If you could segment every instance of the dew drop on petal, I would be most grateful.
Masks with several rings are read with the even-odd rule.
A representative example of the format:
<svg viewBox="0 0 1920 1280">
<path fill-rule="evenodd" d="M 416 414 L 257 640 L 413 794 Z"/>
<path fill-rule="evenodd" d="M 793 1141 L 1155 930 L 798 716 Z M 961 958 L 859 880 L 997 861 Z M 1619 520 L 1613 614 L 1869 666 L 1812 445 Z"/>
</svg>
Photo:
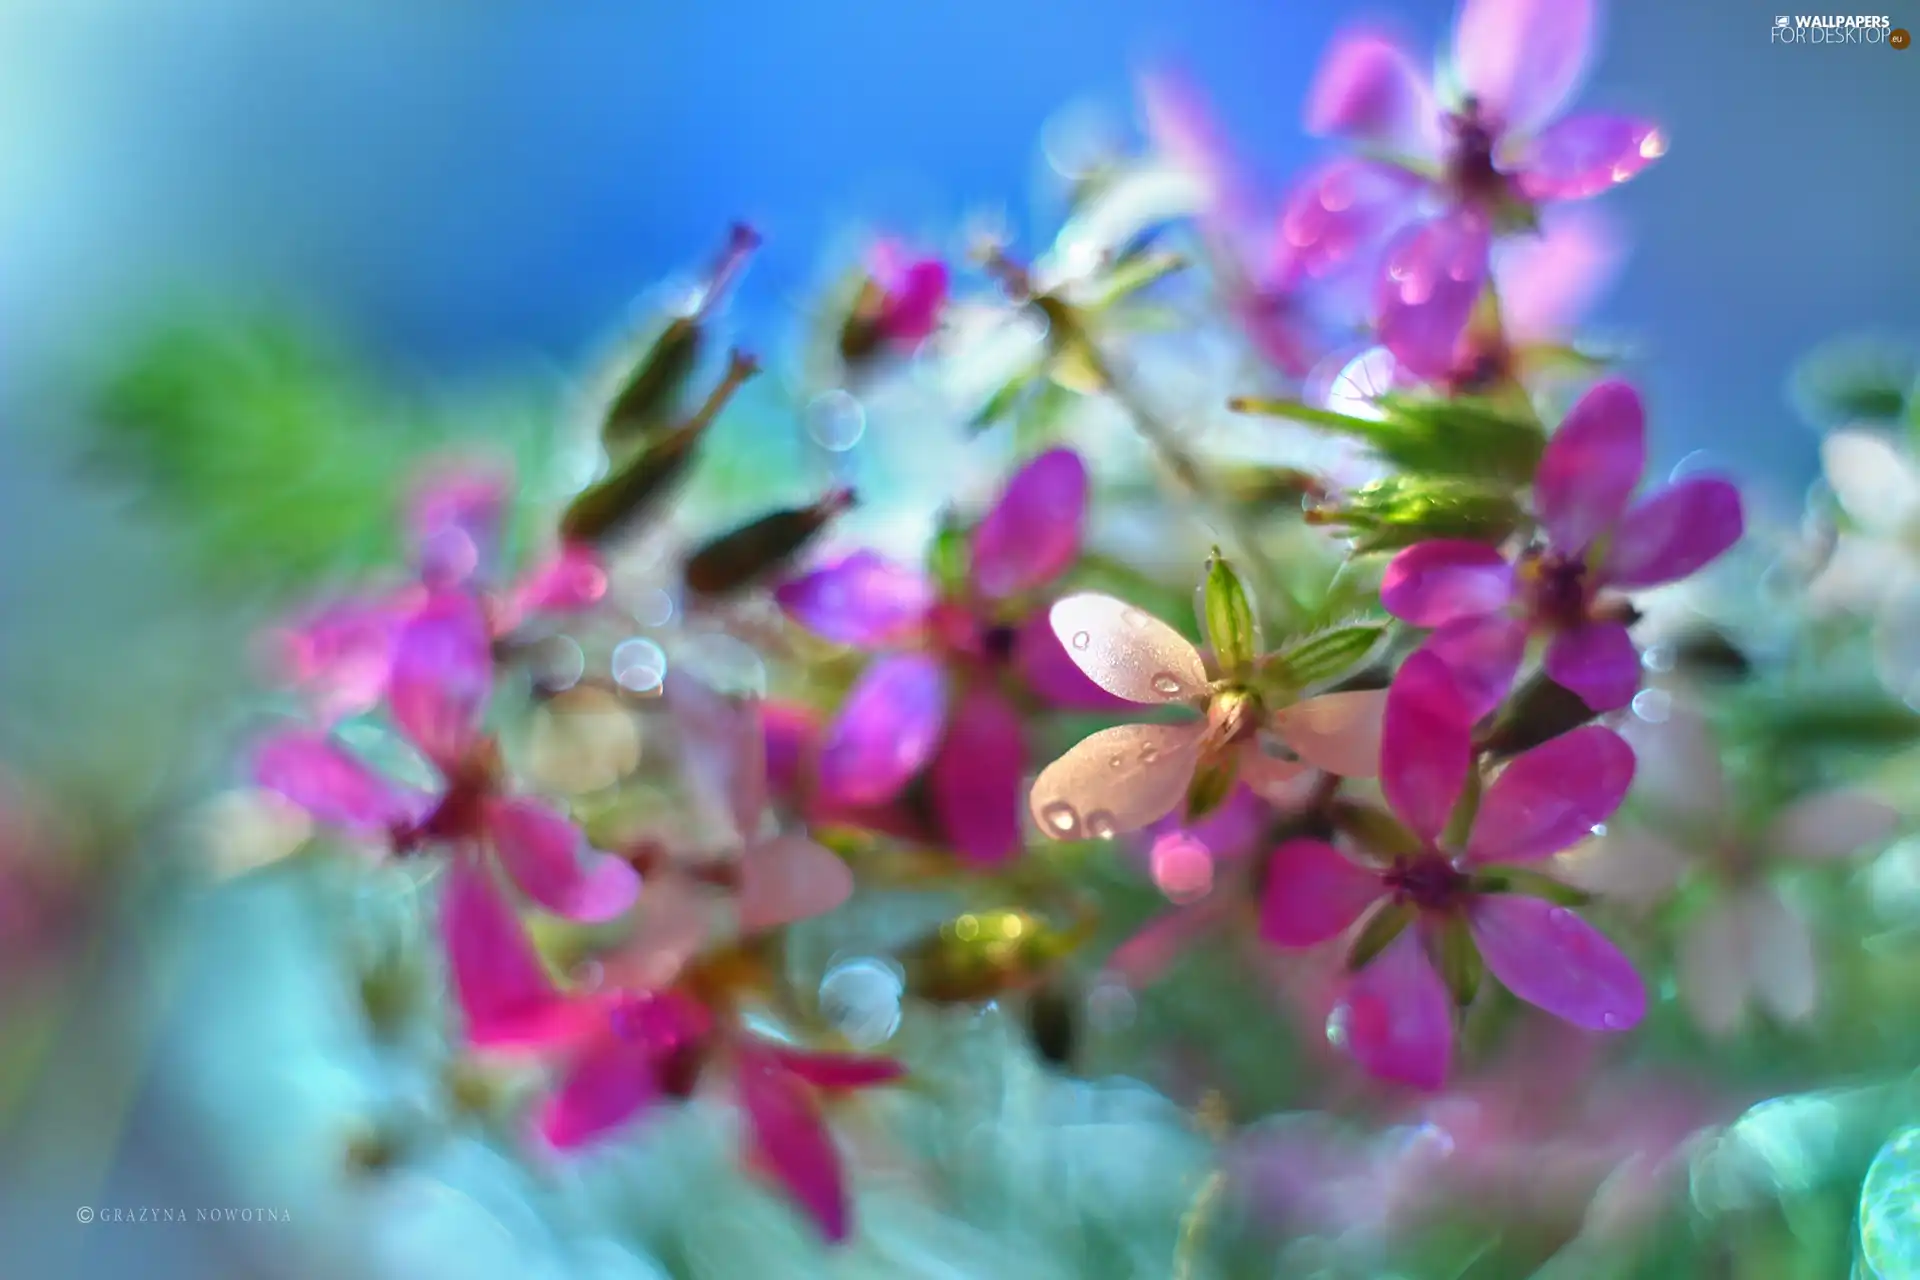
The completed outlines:
<svg viewBox="0 0 1920 1280">
<path fill-rule="evenodd" d="M 1672 697 L 1666 691 L 1657 689 L 1645 689 L 1638 693 L 1632 701 L 1631 706 L 1634 713 L 1640 720 L 1652 724 L 1664 723 L 1671 714 Z"/>
<path fill-rule="evenodd" d="M 1084 651 L 1090 647 L 1092 638 L 1088 631 L 1078 631 L 1071 637 L 1071 644 L 1074 649 Z"/>
<path fill-rule="evenodd" d="M 1181 682 L 1170 672 L 1161 672 L 1154 675 L 1150 681 L 1151 686 L 1156 692 L 1169 696 L 1176 695 L 1181 692 Z"/>
<path fill-rule="evenodd" d="M 1124 623 L 1135 628 L 1145 628 L 1150 624 L 1151 620 L 1147 614 L 1137 608 L 1129 607 L 1121 611 L 1121 618 Z"/>
<path fill-rule="evenodd" d="M 1159 758 L 1159 752 L 1157 747 L 1149 742 L 1141 746 L 1138 753 L 1139 762 L 1144 765 L 1149 765 Z"/>
<path fill-rule="evenodd" d="M 616 682 L 628 690 L 643 693 L 656 693 L 662 688 L 667 670 L 667 657 L 659 645 L 648 639 L 636 637 L 624 641 L 614 649 L 611 658 L 611 671 Z"/>
<path fill-rule="evenodd" d="M 1109 760 L 1109 767 L 1117 769 L 1124 767 L 1125 759 L 1123 755 L 1116 753 L 1111 756 Z"/>
<path fill-rule="evenodd" d="M 1604 1028 L 1612 1030 L 1622 1029 L 1623 1021 L 1618 1015 L 1611 1012 L 1607 1012 L 1602 1015 L 1601 1021 Z"/>
<path fill-rule="evenodd" d="M 1063 801 L 1054 801 L 1043 808 L 1041 816 L 1045 824 L 1054 831 L 1063 835 L 1070 835 L 1078 829 L 1080 822 L 1079 814 L 1071 804 Z"/>
<path fill-rule="evenodd" d="M 1086 824 L 1090 834 L 1097 839 L 1110 840 L 1117 834 L 1117 824 L 1112 814 L 1104 810 L 1097 810 L 1088 815 Z"/>
</svg>

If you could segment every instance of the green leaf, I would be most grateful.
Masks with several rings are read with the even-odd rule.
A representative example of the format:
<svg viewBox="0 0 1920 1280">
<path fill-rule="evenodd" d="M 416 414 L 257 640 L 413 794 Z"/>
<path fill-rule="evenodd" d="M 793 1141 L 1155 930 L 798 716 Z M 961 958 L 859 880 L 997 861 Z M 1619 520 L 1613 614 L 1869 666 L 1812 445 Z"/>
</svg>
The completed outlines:
<svg viewBox="0 0 1920 1280">
<path fill-rule="evenodd" d="M 1594 900 L 1591 893 L 1539 872 L 1517 867 L 1502 867 L 1474 874 L 1473 885 L 1476 892 L 1495 894 L 1515 894 L 1537 898 L 1563 906 L 1576 907 L 1586 905 Z"/>
<path fill-rule="evenodd" d="M 1023 454 L 1036 452 L 1055 443 L 1059 438 L 1062 421 L 1081 399 L 1079 393 L 1051 378 L 1040 382 L 1016 409 L 1014 432 L 1016 449 Z"/>
<path fill-rule="evenodd" d="M 964 587 L 970 572 L 970 545 L 967 530 L 955 513 L 949 509 L 942 512 L 937 530 L 929 545 L 927 564 L 929 574 L 942 591 L 950 594 Z"/>
<path fill-rule="evenodd" d="M 1381 857 L 1410 856 L 1422 852 L 1423 842 L 1390 814 L 1379 808 L 1343 800 L 1333 807 L 1331 818 L 1336 829 L 1349 837 L 1359 846 Z"/>
<path fill-rule="evenodd" d="M 1238 398 L 1229 403 L 1235 411 L 1281 417 L 1348 436 L 1367 444 L 1380 458 L 1416 476 L 1461 478 L 1520 487 L 1530 482 L 1545 446 L 1546 436 L 1537 423 L 1497 400 L 1477 398 L 1432 399 L 1391 394 L 1378 398 L 1383 417 L 1377 419 L 1353 417 L 1290 400 Z"/>
<path fill-rule="evenodd" d="M 1388 633 L 1388 624 L 1367 622 L 1334 627 L 1296 639 L 1260 663 L 1257 680 L 1263 689 L 1296 692 L 1340 679 L 1366 663 L 1377 653 Z"/>
<path fill-rule="evenodd" d="M 1348 972 L 1357 972 L 1375 959 L 1396 940 L 1417 915 L 1417 910 L 1411 902 L 1390 901 L 1380 905 L 1370 914 L 1352 941 L 1345 960 Z"/>
<path fill-rule="evenodd" d="M 1216 546 L 1210 555 L 1202 588 L 1201 618 L 1206 639 L 1213 649 L 1224 676 L 1237 679 L 1249 669 L 1258 651 L 1260 640 L 1259 627 L 1245 590 L 1238 576 Z"/>
<path fill-rule="evenodd" d="M 1044 365 L 1036 364 L 1019 372 L 992 394 L 968 422 L 968 433 L 979 434 L 1012 414 L 1028 390 L 1044 371 Z"/>
<path fill-rule="evenodd" d="M 1772 689 L 1748 705 L 1748 730 L 1802 750 L 1813 746 L 1876 749 L 1903 746 L 1920 740 L 1920 714 L 1883 695 L 1831 692 L 1815 695 L 1782 693 Z"/>
</svg>

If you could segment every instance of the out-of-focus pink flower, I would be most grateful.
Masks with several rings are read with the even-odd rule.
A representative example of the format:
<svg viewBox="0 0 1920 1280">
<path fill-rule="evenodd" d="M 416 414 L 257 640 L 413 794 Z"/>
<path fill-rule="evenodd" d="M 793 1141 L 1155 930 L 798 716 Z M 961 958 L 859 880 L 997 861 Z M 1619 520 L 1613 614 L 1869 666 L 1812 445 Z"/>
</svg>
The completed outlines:
<svg viewBox="0 0 1920 1280">
<path fill-rule="evenodd" d="M 1624 1030 L 1645 1014 L 1646 991 L 1631 963 L 1602 936 L 1567 908 L 1508 891 L 1491 867 L 1540 861 L 1576 844 L 1620 805 L 1635 772 L 1632 749 L 1612 730 L 1588 725 L 1514 758 L 1487 787 L 1462 847 L 1444 848 L 1441 839 L 1474 768 L 1470 718 L 1445 664 L 1429 653 L 1408 657 L 1388 694 L 1379 768 L 1382 793 L 1403 827 L 1393 847 L 1367 850 L 1379 864 L 1362 866 L 1325 841 L 1290 840 L 1272 855 L 1262 910 L 1262 935 L 1279 948 L 1312 948 L 1340 936 L 1374 909 L 1412 907 L 1416 920 L 1350 979 L 1338 1018 L 1346 1049 L 1373 1075 L 1431 1090 L 1444 1082 L 1452 1053 L 1453 1001 L 1427 954 L 1447 930 L 1465 927 L 1489 970 L 1519 998 L 1575 1025 L 1594 1030 Z"/>
<path fill-rule="evenodd" d="M 950 292 L 949 267 L 938 257 L 915 256 L 897 241 L 883 240 L 873 246 L 868 256 L 869 278 L 877 292 L 871 323 L 882 342 L 897 349 L 913 348 L 937 330 Z"/>
<path fill-rule="evenodd" d="M 1555 120 L 1584 77 L 1597 24 L 1595 0 L 1461 0 L 1454 22 L 1452 68 L 1461 97 L 1440 104 L 1433 85 L 1398 40 L 1375 30 L 1353 30 L 1335 40 L 1309 93 L 1305 124 L 1310 132 L 1396 155 L 1402 163 L 1357 158 L 1323 193 L 1303 192 L 1296 220 L 1299 238 L 1322 244 L 1345 239 L 1346 229 L 1397 219 L 1402 226 L 1385 252 L 1376 290 L 1377 322 L 1382 340 L 1404 366 L 1423 379 L 1444 379 L 1487 276 L 1490 246 L 1496 231 L 1538 202 L 1586 199 L 1628 180 L 1666 152 L 1666 136 L 1650 121 L 1609 114 L 1577 114 Z M 1358 201 L 1349 193 L 1355 172 L 1365 172 L 1382 195 Z M 1421 201 L 1437 194 L 1445 204 L 1439 213 L 1421 218 Z"/>
<path fill-rule="evenodd" d="M 1069 596 L 1052 606 L 1051 625 L 1079 670 L 1106 692 L 1137 705 L 1194 708 L 1203 714 L 1183 724 L 1125 724 L 1090 735 L 1042 772 L 1030 792 L 1030 808 L 1040 829 L 1054 839 L 1106 838 L 1136 830 L 1172 813 L 1185 799 L 1199 768 L 1231 758 L 1239 780 L 1272 803 L 1288 803 L 1301 776 L 1315 768 L 1344 777 L 1371 777 L 1377 767 L 1383 695 L 1373 691 L 1323 694 L 1261 716 L 1247 712 L 1252 703 L 1214 696 L 1202 653 L 1169 625 L 1114 597 L 1091 593 Z"/>
<path fill-rule="evenodd" d="M 826 640 L 882 651 L 856 682 L 818 749 L 813 780 L 821 804 L 847 812 L 885 808 L 925 769 L 932 806 L 945 837 L 958 852 L 979 862 L 998 862 L 1021 848 L 1020 785 L 1026 762 L 1021 716 L 1004 688 L 1008 676 L 1055 707 L 1112 705 L 1060 653 L 1043 612 L 1032 611 L 1031 600 L 1074 564 L 1080 552 L 1089 483 L 1084 464 L 1072 450 L 1054 449 L 1032 459 L 1017 472 L 973 534 L 967 584 L 952 598 L 944 598 L 928 578 L 870 552 L 856 552 L 778 588 L 775 596 L 788 617 Z"/>
<path fill-rule="evenodd" d="M 625 912 L 638 891 L 638 877 L 622 860 L 584 849 L 584 837 L 569 819 L 539 801 L 505 793 L 496 747 L 481 728 L 493 681 L 492 637 L 482 605 L 469 595 L 448 592 L 432 598 L 402 628 L 394 644 L 386 704 L 396 725 L 442 775 L 443 788 L 437 796 L 424 795 L 378 774 L 323 733 L 303 729 L 284 732 L 262 744 L 253 763 L 257 782 L 308 810 L 317 821 L 361 837 L 384 837 L 400 852 L 428 843 L 446 845 L 463 853 L 489 847 L 522 891 L 542 906 L 578 921 L 605 921 Z"/>
<path fill-rule="evenodd" d="M 1494 545 L 1447 539 L 1416 544 L 1395 556 L 1382 579 L 1381 600 L 1390 613 L 1416 626 L 1433 628 L 1421 651 L 1440 657 L 1455 674 L 1470 714 L 1483 716 L 1506 697 L 1534 633 L 1552 636 L 1545 658 L 1546 674 L 1600 712 L 1625 706 L 1639 686 L 1641 663 L 1627 627 L 1602 593 L 1648 588 L 1678 581 L 1701 569 L 1732 547 L 1744 532 L 1738 488 L 1724 479 L 1692 476 L 1633 499 L 1646 463 L 1644 410 L 1638 393 L 1625 382 L 1607 381 L 1595 386 L 1572 408 L 1548 444 L 1533 481 L 1534 502 L 1546 544 L 1526 550 L 1515 563 Z"/>
<path fill-rule="evenodd" d="M 1898 811 L 1873 795 L 1850 788 L 1823 789 L 1795 800 L 1763 823 L 1748 822 L 1731 801 L 1714 735 L 1697 708 L 1675 700 L 1658 723 L 1634 716 L 1624 730 L 1643 763 L 1637 794 L 1648 812 L 1644 821 L 1613 824 L 1603 839 L 1578 859 L 1570 875 L 1585 888 L 1643 906 L 1667 897 L 1689 868 L 1706 871 L 1720 888 L 1704 912 L 1687 925 L 1679 948 L 1678 983 L 1686 1007 L 1703 1030 L 1719 1035 L 1733 1031 L 1753 1005 L 1784 1023 L 1804 1022 L 1817 1008 L 1819 987 L 1813 934 L 1808 923 L 1767 878 L 1775 867 L 1836 862 L 1882 847 L 1902 822 Z"/>
</svg>

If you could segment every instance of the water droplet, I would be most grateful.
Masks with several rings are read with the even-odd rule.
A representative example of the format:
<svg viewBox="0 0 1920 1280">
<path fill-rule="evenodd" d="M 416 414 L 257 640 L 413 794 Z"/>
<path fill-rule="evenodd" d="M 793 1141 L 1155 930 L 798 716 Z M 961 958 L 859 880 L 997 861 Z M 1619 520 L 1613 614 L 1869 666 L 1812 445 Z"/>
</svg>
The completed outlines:
<svg viewBox="0 0 1920 1280">
<path fill-rule="evenodd" d="M 1071 637 L 1071 644 L 1074 649 L 1084 651 L 1090 647 L 1092 637 L 1088 631 L 1078 631 Z"/>
<path fill-rule="evenodd" d="M 1657 645 L 1648 648 L 1642 655 L 1642 664 L 1647 670 L 1659 673 L 1671 671 L 1675 663 L 1675 653 L 1670 645 Z"/>
<path fill-rule="evenodd" d="M 1137 608 L 1127 607 L 1121 611 L 1121 620 L 1128 626 L 1142 629 L 1149 625 L 1151 620 L 1147 614 Z"/>
<path fill-rule="evenodd" d="M 828 451 L 838 453 L 849 451 L 863 438 L 866 427 L 866 414 L 859 400 L 843 390 L 832 390 L 819 395 L 808 405 L 805 416 L 809 434 L 815 442 Z"/>
<path fill-rule="evenodd" d="M 1571 911 L 1563 907 L 1553 907 L 1548 913 L 1548 920 L 1557 926 L 1565 927 L 1574 921 L 1574 917 Z"/>
<path fill-rule="evenodd" d="M 1610 1012 L 1602 1014 L 1601 1023 L 1606 1029 L 1617 1030 L 1622 1029 L 1625 1021 L 1616 1014 Z"/>
<path fill-rule="evenodd" d="M 1138 759 L 1142 765 L 1152 764 L 1160 756 L 1157 747 L 1149 743 L 1141 746 L 1138 753 Z"/>
<path fill-rule="evenodd" d="M 667 667 L 667 657 L 659 645 L 648 639 L 636 637 L 623 642 L 615 648 L 611 656 L 611 669 L 614 679 L 623 687 L 635 692 L 647 693 L 659 691 L 663 685 Z"/>
<path fill-rule="evenodd" d="M 1042 822 L 1050 831 L 1059 835 L 1071 835 L 1078 829 L 1080 820 L 1078 812 L 1072 805 L 1062 801 L 1054 801 L 1045 806 L 1041 813 Z"/>
<path fill-rule="evenodd" d="M 1099 810 L 1090 814 L 1087 819 L 1087 826 L 1091 835 L 1098 839 L 1107 840 L 1114 838 L 1117 833 L 1117 824 L 1112 814 L 1104 810 Z"/>
<path fill-rule="evenodd" d="M 1163 695 L 1172 696 L 1179 694 L 1182 689 L 1181 683 L 1172 673 L 1166 672 L 1155 673 L 1150 682 L 1151 687 L 1157 692 Z"/>
<path fill-rule="evenodd" d="M 1663 690 L 1647 689 L 1638 693 L 1633 699 L 1631 704 L 1634 714 L 1640 719 L 1648 723 L 1656 724 L 1664 722 L 1669 718 L 1672 701 L 1671 696 Z"/>
<path fill-rule="evenodd" d="M 1124 756 L 1118 753 L 1114 753 L 1109 759 L 1109 765 L 1111 768 L 1118 769 L 1123 767 L 1125 762 Z"/>
</svg>

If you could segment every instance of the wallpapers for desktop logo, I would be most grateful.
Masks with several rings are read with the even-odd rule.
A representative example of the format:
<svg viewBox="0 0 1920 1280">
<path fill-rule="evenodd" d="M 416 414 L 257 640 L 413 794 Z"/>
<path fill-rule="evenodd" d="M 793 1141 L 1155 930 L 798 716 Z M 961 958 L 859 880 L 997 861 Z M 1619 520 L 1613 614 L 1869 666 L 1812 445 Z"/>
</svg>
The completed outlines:
<svg viewBox="0 0 1920 1280">
<path fill-rule="evenodd" d="M 1888 15 L 1796 15 L 1782 14 L 1776 16 L 1771 31 L 1771 42 L 1779 44 L 1862 45 L 1884 45 L 1897 49 L 1907 48 L 1912 40 L 1906 29 L 1894 27 Z"/>
</svg>

